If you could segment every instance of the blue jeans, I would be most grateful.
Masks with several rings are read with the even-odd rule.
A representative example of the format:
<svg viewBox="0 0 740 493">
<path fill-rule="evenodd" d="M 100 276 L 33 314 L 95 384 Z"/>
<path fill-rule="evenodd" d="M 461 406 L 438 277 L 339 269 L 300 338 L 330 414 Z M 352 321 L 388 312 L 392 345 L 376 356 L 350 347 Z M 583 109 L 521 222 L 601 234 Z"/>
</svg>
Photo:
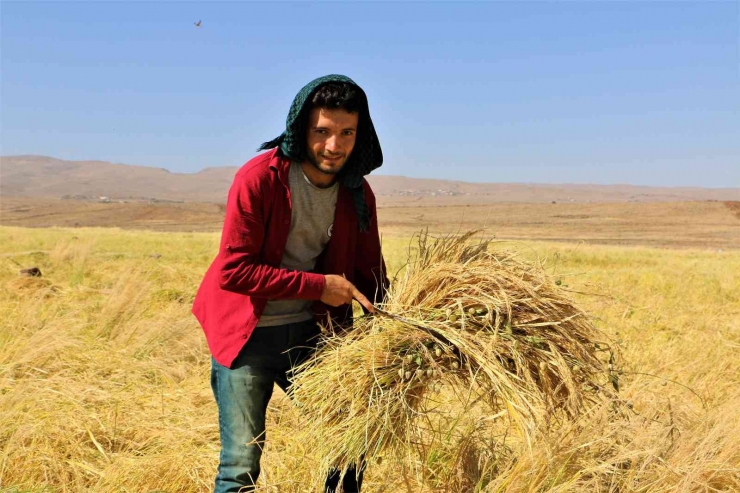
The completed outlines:
<svg viewBox="0 0 740 493">
<path fill-rule="evenodd" d="M 315 350 L 320 334 L 320 330 L 314 320 L 303 322 L 272 327 L 257 327 L 229 370 L 212 359 L 211 384 L 218 409 L 221 444 L 220 459 L 215 484 L 215 493 L 223 493 L 253 490 L 260 472 L 260 461 L 266 437 L 265 428 L 266 411 L 275 383 L 288 394 L 294 367 L 307 359 Z M 328 475 L 325 486 L 325 493 L 335 492 L 342 478 L 343 492 L 360 492 L 364 467 L 360 467 L 359 474 L 352 468 L 340 479 L 339 471 L 333 471 Z"/>
</svg>

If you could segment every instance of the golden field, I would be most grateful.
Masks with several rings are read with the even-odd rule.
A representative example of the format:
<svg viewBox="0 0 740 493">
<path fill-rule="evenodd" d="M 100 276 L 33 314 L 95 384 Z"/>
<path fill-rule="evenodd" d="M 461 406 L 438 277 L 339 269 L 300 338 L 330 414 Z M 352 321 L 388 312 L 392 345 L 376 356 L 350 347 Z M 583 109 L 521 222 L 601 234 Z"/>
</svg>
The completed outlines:
<svg viewBox="0 0 740 493">
<path fill-rule="evenodd" d="M 0 491 L 208 492 L 215 474 L 219 449 L 216 407 L 209 386 L 210 360 L 201 330 L 189 311 L 196 288 L 218 245 L 219 233 L 183 233 L 94 228 L 60 228 L 32 229 L 2 226 L 0 236 Z M 574 425 L 546 429 L 518 460 L 502 463 L 484 491 L 650 491 L 739 491 L 740 483 L 740 250 L 717 251 L 720 241 L 714 237 L 708 249 L 659 249 L 650 247 L 502 241 L 497 247 L 519 250 L 528 259 L 540 258 L 602 330 L 621 345 L 624 369 L 621 396 L 634 406 L 628 420 L 609 421 L 604 410 L 596 410 Z M 299 437 L 300 414 L 279 391 L 269 409 L 268 440 L 261 480 L 265 491 L 288 492 L 310 491 L 307 486 L 315 480 L 316 458 Z M 460 491 L 460 476 L 470 473 L 464 459 L 436 454 L 436 462 L 410 454 L 408 461 L 417 470 L 436 467 L 446 471 L 432 482 L 389 460 L 369 465 L 364 492 Z M 395 229 L 384 234 L 384 249 L 391 274 L 403 267 L 411 231 Z M 19 278 L 19 268 L 39 266 L 42 278 Z M 733 245 L 738 243 L 737 229 L 728 222 L 723 231 Z"/>
</svg>

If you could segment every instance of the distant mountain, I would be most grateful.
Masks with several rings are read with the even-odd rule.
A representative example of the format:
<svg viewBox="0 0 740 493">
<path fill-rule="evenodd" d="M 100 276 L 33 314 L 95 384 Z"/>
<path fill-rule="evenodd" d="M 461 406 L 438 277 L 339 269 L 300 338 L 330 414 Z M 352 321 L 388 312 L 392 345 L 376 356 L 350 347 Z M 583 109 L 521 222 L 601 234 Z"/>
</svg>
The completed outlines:
<svg viewBox="0 0 740 493">
<path fill-rule="evenodd" d="M 100 161 L 68 161 L 42 156 L 8 156 L 1 158 L 0 181 L 0 193 L 4 196 L 21 196 L 59 198 L 64 196 L 107 197 L 118 200 L 126 198 L 208 202 L 223 202 L 237 167 L 209 168 L 194 174 L 172 173 L 165 169 L 112 163 Z"/>
<path fill-rule="evenodd" d="M 67 161 L 48 157 L 30 156 L 6 156 L 0 158 L 0 195 L 54 198 L 77 198 L 121 200 L 125 199 L 223 203 L 238 167 L 207 168 L 197 173 L 173 173 L 161 168 L 109 163 L 102 161 Z M 415 203 L 426 205 L 431 203 L 450 204 L 501 202 L 635 202 L 711 200 L 734 201 L 740 200 L 740 188 L 647 187 L 627 185 L 607 185 L 472 183 L 459 181 L 412 178 L 400 176 L 372 175 L 368 177 L 381 206 Z"/>
</svg>

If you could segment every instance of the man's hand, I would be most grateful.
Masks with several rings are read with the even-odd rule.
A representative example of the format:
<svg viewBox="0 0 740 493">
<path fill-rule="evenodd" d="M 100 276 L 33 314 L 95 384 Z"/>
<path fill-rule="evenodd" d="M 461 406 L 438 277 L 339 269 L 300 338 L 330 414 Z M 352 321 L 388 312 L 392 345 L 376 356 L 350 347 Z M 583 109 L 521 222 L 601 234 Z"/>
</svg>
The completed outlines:
<svg viewBox="0 0 740 493">
<path fill-rule="evenodd" d="M 334 275 L 325 275 L 325 285 L 320 300 L 325 304 L 336 307 L 345 304 L 350 304 L 354 298 L 372 314 L 375 310 L 371 302 L 351 283 L 342 276 Z"/>
</svg>

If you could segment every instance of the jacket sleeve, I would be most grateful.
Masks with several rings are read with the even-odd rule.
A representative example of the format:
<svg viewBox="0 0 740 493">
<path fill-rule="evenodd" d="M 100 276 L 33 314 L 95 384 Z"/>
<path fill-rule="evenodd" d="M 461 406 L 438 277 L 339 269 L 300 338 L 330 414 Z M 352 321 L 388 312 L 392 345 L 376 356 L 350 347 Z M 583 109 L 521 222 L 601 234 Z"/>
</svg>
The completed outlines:
<svg viewBox="0 0 740 493">
<path fill-rule="evenodd" d="M 237 174 L 229 192 L 218 258 L 219 284 L 222 289 L 246 295 L 270 299 L 299 299 L 316 300 L 320 299 L 325 283 L 324 275 L 280 268 L 265 263 L 261 256 L 267 228 L 266 222 L 270 216 L 263 192 L 259 187 L 266 180 L 261 180 L 258 173 L 248 169 Z"/>
<path fill-rule="evenodd" d="M 389 286 L 384 259 L 382 253 L 379 235 L 375 197 L 367 182 L 364 182 L 365 194 L 370 216 L 370 223 L 368 232 L 359 232 L 356 251 L 355 268 L 355 284 L 359 291 L 375 304 L 384 302 Z"/>
</svg>

